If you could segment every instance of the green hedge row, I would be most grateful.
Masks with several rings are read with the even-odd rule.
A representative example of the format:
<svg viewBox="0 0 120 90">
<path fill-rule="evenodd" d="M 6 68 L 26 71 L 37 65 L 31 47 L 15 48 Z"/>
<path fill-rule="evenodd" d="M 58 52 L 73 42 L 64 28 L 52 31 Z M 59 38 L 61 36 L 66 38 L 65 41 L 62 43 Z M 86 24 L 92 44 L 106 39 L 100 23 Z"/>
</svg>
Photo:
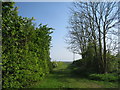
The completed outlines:
<svg viewBox="0 0 120 90">
<path fill-rule="evenodd" d="M 3 88 L 23 88 L 28 86 L 34 82 L 35 82 L 42 79 L 51 69 L 52 68 L 49 55 L 50 55 L 50 51 L 49 53 L 50 47 L 51 38 L 50 34 L 52 33 L 52 28 L 48 28 L 47 25 L 44 25 L 40 24 L 39 27 L 35 27 L 34 23 L 31 21 L 35 20 L 32 18 L 32 19 L 24 17 L 18 16 L 18 12 L 17 7 L 14 7 L 14 2 L 6 2 L 2 3 L 2 67 L 2 76 Z"/>
</svg>

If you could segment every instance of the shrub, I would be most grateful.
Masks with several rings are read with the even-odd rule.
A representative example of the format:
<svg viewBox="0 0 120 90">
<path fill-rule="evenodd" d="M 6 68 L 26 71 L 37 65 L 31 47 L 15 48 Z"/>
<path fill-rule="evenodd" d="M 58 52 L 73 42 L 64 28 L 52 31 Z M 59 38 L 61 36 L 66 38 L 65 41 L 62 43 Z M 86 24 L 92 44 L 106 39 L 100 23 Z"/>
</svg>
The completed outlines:
<svg viewBox="0 0 120 90">
<path fill-rule="evenodd" d="M 47 25 L 43 25 L 41 24 L 37 27 L 35 27 L 33 22 L 31 21 L 35 20 L 32 18 L 32 19 L 24 17 L 18 16 L 18 12 L 16 7 L 14 7 L 14 3 L 12 2 L 3 2 L 2 5 L 2 16 L 3 14 L 2 21 L 2 61 L 3 59 L 2 66 L 2 83 L 3 81 L 2 87 L 5 88 L 20 88 L 25 87 L 30 84 L 37 81 L 42 79 L 51 69 L 50 54 L 51 38 L 53 38 L 49 35 L 52 33 L 52 28 L 47 27 Z"/>
<path fill-rule="evenodd" d="M 90 79 L 94 80 L 107 81 L 118 81 L 118 75 L 117 74 L 113 74 L 110 73 L 106 74 L 90 74 L 89 77 Z"/>
<path fill-rule="evenodd" d="M 52 63 L 52 67 L 55 68 L 58 66 L 57 62 L 53 61 Z"/>
<path fill-rule="evenodd" d="M 78 66 L 78 67 L 84 65 L 84 61 L 83 63 L 84 60 L 82 59 L 78 59 L 80 60 L 73 61 L 73 63 L 71 64 Z"/>
</svg>

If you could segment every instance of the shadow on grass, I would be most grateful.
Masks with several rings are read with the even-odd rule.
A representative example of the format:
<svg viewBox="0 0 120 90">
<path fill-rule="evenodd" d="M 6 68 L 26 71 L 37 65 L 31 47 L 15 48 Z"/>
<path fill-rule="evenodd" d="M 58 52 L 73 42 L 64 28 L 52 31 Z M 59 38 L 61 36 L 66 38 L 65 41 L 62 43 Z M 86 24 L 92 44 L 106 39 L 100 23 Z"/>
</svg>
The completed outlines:
<svg viewBox="0 0 120 90">
<path fill-rule="evenodd" d="M 53 70 L 52 74 L 54 75 L 52 77 L 59 80 L 59 81 L 70 82 L 66 79 L 73 79 L 77 81 L 80 79 L 86 79 L 85 75 L 84 74 L 80 74 L 79 72 L 79 74 L 75 72 L 74 67 L 72 64 L 70 64 L 64 69 Z"/>
</svg>

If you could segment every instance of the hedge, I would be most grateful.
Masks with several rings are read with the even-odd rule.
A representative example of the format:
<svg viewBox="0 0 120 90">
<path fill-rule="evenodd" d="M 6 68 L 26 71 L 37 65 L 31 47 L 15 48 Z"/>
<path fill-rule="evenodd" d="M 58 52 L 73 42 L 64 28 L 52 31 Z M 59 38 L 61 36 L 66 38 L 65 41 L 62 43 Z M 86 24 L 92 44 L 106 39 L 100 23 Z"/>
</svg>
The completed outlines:
<svg viewBox="0 0 120 90">
<path fill-rule="evenodd" d="M 2 83 L 3 81 L 2 87 L 5 88 L 23 88 L 28 86 L 34 82 L 35 82 L 42 79 L 51 69 L 50 54 L 51 38 L 52 28 L 47 27 L 47 25 L 44 25 L 40 24 L 37 28 L 32 21 L 34 20 L 34 18 L 30 18 L 19 16 L 18 17 L 18 12 L 17 7 L 14 7 L 15 2 L 3 2 L 2 5 Z"/>
</svg>

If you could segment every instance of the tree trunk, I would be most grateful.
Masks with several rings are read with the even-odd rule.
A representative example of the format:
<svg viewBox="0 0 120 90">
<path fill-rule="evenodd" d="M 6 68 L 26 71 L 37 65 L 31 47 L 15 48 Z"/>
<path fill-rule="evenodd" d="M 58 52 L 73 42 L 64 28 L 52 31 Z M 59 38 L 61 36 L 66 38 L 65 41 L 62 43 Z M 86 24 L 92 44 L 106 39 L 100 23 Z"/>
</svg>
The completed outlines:
<svg viewBox="0 0 120 90">
<path fill-rule="evenodd" d="M 102 51 L 102 46 L 101 39 L 101 35 L 100 26 L 98 26 L 99 36 L 99 64 L 100 68 L 99 69 L 100 73 L 103 73 L 104 72 L 103 67 L 104 69 L 103 64 Z"/>
<path fill-rule="evenodd" d="M 105 26 L 104 24 L 104 29 L 103 33 L 104 31 L 103 35 L 103 39 L 104 51 L 103 57 L 104 61 L 104 73 L 107 73 L 107 65 L 106 52 L 106 39 L 105 41 L 106 37 L 106 33 Z"/>
</svg>

